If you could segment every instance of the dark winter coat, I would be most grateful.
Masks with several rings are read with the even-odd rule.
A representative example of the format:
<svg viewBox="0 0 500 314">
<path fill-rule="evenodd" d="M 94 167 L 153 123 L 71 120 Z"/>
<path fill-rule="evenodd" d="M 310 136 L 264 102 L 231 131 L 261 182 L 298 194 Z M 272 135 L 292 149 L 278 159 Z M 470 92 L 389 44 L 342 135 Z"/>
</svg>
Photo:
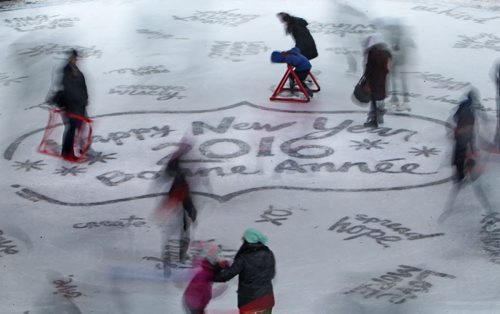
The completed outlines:
<svg viewBox="0 0 500 314">
<path fill-rule="evenodd" d="M 461 102 L 456 112 L 453 117 L 455 121 L 456 125 L 454 133 L 455 145 L 452 163 L 458 167 L 465 168 L 464 164 L 468 158 L 471 158 L 475 151 L 474 137 L 475 115 L 471 99 L 470 98 Z"/>
<path fill-rule="evenodd" d="M 252 244 L 245 241 L 236 255 L 233 264 L 228 268 L 222 270 L 216 274 L 214 281 L 219 282 L 224 282 L 229 280 L 239 274 L 238 295 L 238 307 L 247 309 L 252 306 L 255 309 L 263 309 L 272 308 L 274 304 L 273 286 L 271 281 L 275 275 L 275 259 L 271 250 L 266 246 L 260 243 Z"/>
<path fill-rule="evenodd" d="M 367 52 L 367 61 L 365 71 L 365 76 L 367 80 L 373 97 L 377 100 L 384 100 L 386 97 L 386 79 L 389 69 L 389 65 L 391 58 L 391 54 L 385 44 L 379 43 L 381 44 L 376 44 L 370 47 Z"/>
<path fill-rule="evenodd" d="M 286 63 L 294 66 L 296 71 L 309 71 L 312 66 L 308 59 L 303 55 L 302 56 L 301 52 L 299 48 L 295 47 L 290 50 L 285 52 L 275 51 L 271 54 L 271 61 L 275 63 Z"/>
<path fill-rule="evenodd" d="M 85 79 L 82 73 L 77 66 L 69 63 L 63 68 L 63 77 L 62 81 L 63 89 L 63 105 L 64 109 L 71 113 L 84 116 L 85 114 L 85 109 L 87 105 L 88 99 L 87 89 Z"/>
<path fill-rule="evenodd" d="M 177 207 L 177 203 L 178 204 L 182 203 L 182 207 L 184 210 L 185 215 L 183 216 L 184 218 L 183 227 L 186 231 L 189 224 L 186 220 L 188 215 L 192 222 L 196 222 L 197 211 L 194 205 L 190 196 L 190 190 L 189 185 L 183 174 L 179 172 L 175 177 L 171 187 L 168 193 L 167 203 L 167 207 Z"/>
<path fill-rule="evenodd" d="M 201 262 L 201 267 L 191 281 L 186 289 L 184 293 L 184 301 L 187 308 L 191 310 L 201 310 L 206 308 L 212 297 L 212 286 L 215 273 L 214 268 L 210 262 L 206 259 Z"/>
<path fill-rule="evenodd" d="M 318 56 L 317 48 L 316 47 L 315 42 L 310 32 L 307 27 L 308 24 L 307 21 L 299 17 L 289 16 L 289 17 L 286 23 L 287 24 L 286 29 L 287 34 L 291 34 L 295 41 L 296 45 L 300 50 L 305 57 L 310 60 Z"/>
</svg>

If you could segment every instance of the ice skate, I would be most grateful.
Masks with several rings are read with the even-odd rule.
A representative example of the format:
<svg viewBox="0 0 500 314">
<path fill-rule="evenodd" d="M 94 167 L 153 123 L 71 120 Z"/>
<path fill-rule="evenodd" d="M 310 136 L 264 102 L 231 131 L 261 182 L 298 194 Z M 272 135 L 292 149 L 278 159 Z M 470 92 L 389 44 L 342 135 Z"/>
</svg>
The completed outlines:
<svg viewBox="0 0 500 314">
<path fill-rule="evenodd" d="M 393 105 L 397 105 L 401 102 L 399 102 L 399 98 L 396 95 L 392 95 L 389 101 L 390 104 Z"/>
<path fill-rule="evenodd" d="M 370 120 L 366 122 L 362 125 L 365 127 L 378 128 L 378 125 L 377 121 L 373 120 Z"/>
<path fill-rule="evenodd" d="M 402 102 L 404 103 L 399 103 L 394 106 L 394 110 L 397 112 L 411 111 L 411 107 L 409 106 L 408 102 Z"/>
<path fill-rule="evenodd" d="M 383 124 L 384 122 L 384 116 L 387 111 L 386 109 L 378 109 L 377 112 L 377 124 Z"/>
</svg>

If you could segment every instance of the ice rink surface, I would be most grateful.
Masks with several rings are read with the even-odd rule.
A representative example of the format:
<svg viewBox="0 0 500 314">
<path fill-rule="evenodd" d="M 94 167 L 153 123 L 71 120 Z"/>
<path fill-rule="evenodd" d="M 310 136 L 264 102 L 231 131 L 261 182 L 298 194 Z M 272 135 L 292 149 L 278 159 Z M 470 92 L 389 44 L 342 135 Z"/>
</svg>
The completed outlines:
<svg viewBox="0 0 500 314">
<path fill-rule="evenodd" d="M 499 1 L 367 0 L 346 1 L 320 0 L 298 1 L 236 0 L 196 1 L 114 0 L 104 1 L 51 0 L 41 1 L 0 2 L 0 122 L 1 128 L 0 313 L 182 313 L 182 294 L 192 271 L 190 263 L 180 264 L 172 260 L 173 274 L 168 280 L 163 278 L 160 228 L 153 214 L 167 186 L 155 184 L 158 170 L 184 137 L 190 139 L 188 174 L 199 215 L 191 240 L 221 244 L 224 256 L 231 259 L 240 245 L 243 230 L 255 226 L 268 236 L 277 261 L 277 275 L 274 281 L 276 305 L 272 313 L 426 313 L 500 313 L 500 217 L 485 219 L 486 210 L 470 185 L 459 194 L 450 217 L 438 224 L 452 187 L 450 115 L 470 84 L 480 89 L 482 108 L 478 119 L 482 191 L 494 209 L 499 210 L 500 156 L 491 148 L 496 126 L 496 90 L 488 73 L 500 53 L 500 5 Z M 380 20 L 404 23 L 414 44 L 406 67 L 411 111 L 395 111 L 389 102 L 384 124 L 378 129 L 363 128 L 367 109 L 352 104 L 351 93 L 362 72 L 362 40 L 379 30 Z M 89 88 L 89 115 L 94 121 L 93 154 L 83 163 L 73 164 L 37 152 L 49 116 L 45 99 L 68 48 L 78 48 L 82 57 L 79 64 Z M 320 55 L 311 63 L 322 90 L 307 104 L 268 101 L 286 68 L 269 60 L 272 50 L 289 50 L 294 44 L 275 15 L 282 11 L 307 19 Z M 227 290 L 209 304 L 208 313 L 236 313 L 236 279 L 229 282 Z"/>
</svg>

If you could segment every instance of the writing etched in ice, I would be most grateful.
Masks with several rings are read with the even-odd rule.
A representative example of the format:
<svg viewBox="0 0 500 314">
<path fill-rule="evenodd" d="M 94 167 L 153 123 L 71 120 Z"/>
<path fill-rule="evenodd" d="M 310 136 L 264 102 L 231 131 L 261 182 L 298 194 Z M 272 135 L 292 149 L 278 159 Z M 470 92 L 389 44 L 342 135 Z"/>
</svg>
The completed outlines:
<svg viewBox="0 0 500 314">
<path fill-rule="evenodd" d="M 366 299 L 373 298 L 377 299 L 384 298 L 388 298 L 389 303 L 397 304 L 401 304 L 411 299 L 416 299 L 420 293 L 428 293 L 433 285 L 429 282 L 428 277 L 432 276 L 440 278 L 455 279 L 455 276 L 447 274 L 405 265 L 400 265 L 395 272 L 389 272 L 377 278 L 373 278 L 367 283 L 358 286 L 348 291 L 343 294 L 355 294 L 360 295 Z"/>
<path fill-rule="evenodd" d="M 147 38 L 150 39 L 166 39 L 171 38 L 175 35 L 165 34 L 160 31 L 155 31 L 147 29 L 140 29 L 136 30 L 138 34 L 143 34 L 147 35 Z"/>
<path fill-rule="evenodd" d="M 362 54 L 361 50 L 348 47 L 335 47 L 333 48 L 328 48 L 324 49 L 327 51 L 331 51 L 335 54 L 340 55 L 360 55 Z"/>
<path fill-rule="evenodd" d="M 11 77 L 6 73 L 0 73 L 0 84 L 2 84 L 4 86 L 8 86 L 13 83 L 21 83 L 23 79 L 27 78 L 29 76 Z"/>
<path fill-rule="evenodd" d="M 123 74 L 129 73 L 136 76 L 141 76 L 155 74 L 163 73 L 167 73 L 171 72 L 162 65 L 157 65 L 159 66 L 142 66 L 136 69 L 132 68 L 124 68 L 113 70 L 110 71 L 105 73 L 106 74 L 114 73 Z"/>
<path fill-rule="evenodd" d="M 79 18 L 63 18 L 58 15 L 54 15 L 50 16 L 46 15 L 38 15 L 34 16 L 30 16 L 13 18 L 4 20 L 6 26 L 14 29 L 21 32 L 26 32 L 43 29 L 50 29 L 70 27 L 74 26 L 74 22 L 79 20 Z"/>
<path fill-rule="evenodd" d="M 500 18 L 499 16 L 491 17 L 480 17 L 474 16 L 465 12 L 459 11 L 458 12 L 457 8 L 445 9 L 437 7 L 420 6 L 412 7 L 412 10 L 428 12 L 435 13 L 433 14 L 448 16 L 460 20 L 472 21 L 479 24 L 483 24 L 488 21 Z"/>
<path fill-rule="evenodd" d="M 482 244 L 483 250 L 488 254 L 489 258 L 493 263 L 500 264 L 500 213 L 492 213 L 484 218 L 481 222 L 482 225 L 480 233 L 480 237 Z"/>
<path fill-rule="evenodd" d="M 127 218 L 121 218 L 115 221 L 111 221 L 105 220 L 107 221 L 93 222 L 79 223 L 73 224 L 73 228 L 78 229 L 90 229 L 100 227 L 102 226 L 107 227 L 111 227 L 124 228 L 133 226 L 134 227 L 141 227 L 146 225 L 147 223 L 144 218 L 137 217 L 134 215 L 132 215 Z"/>
<path fill-rule="evenodd" d="M 3 254 L 11 255 L 16 254 L 19 252 L 15 243 L 4 236 L 4 234 L 2 230 L 0 230 L 0 258 L 1 256 L 2 258 Z"/>
<path fill-rule="evenodd" d="M 309 30 L 313 33 L 318 33 L 340 35 L 338 36 L 343 37 L 348 34 L 371 34 L 377 31 L 375 25 L 370 24 L 364 25 L 366 24 L 360 24 L 338 23 L 331 23 L 311 22 L 308 26 Z"/>
<path fill-rule="evenodd" d="M 275 225 L 280 226 L 283 224 L 279 221 L 282 221 L 287 220 L 293 213 L 293 208 L 282 209 L 274 208 L 274 206 L 270 205 L 268 209 L 263 212 L 260 216 L 261 219 L 254 221 L 257 222 L 269 222 Z M 306 211 L 306 209 L 299 208 L 301 209 L 299 210 Z"/>
<path fill-rule="evenodd" d="M 378 244 L 386 248 L 390 247 L 389 242 L 397 242 L 404 239 L 409 240 L 416 240 L 435 237 L 444 235 L 444 233 L 438 233 L 425 235 L 420 233 L 414 232 L 409 228 L 403 226 L 399 223 L 392 222 L 391 220 L 372 217 L 362 214 L 357 214 L 355 220 L 360 221 L 360 224 L 354 225 L 355 222 L 349 221 L 350 217 L 346 216 L 341 219 L 331 226 L 328 230 L 350 235 L 342 240 L 351 240 L 366 237 L 374 240 Z M 382 230 L 373 224 L 383 226 Z M 386 235 L 389 233 L 395 234 L 397 235 Z M 369 227 L 370 223 L 373 225 Z"/>
<path fill-rule="evenodd" d="M 134 96 L 157 96 L 156 99 L 160 101 L 174 99 L 181 99 L 187 97 L 180 94 L 187 89 L 183 86 L 177 86 L 169 85 L 165 86 L 155 85 L 119 85 L 109 90 L 109 94 L 127 95 Z"/>
<path fill-rule="evenodd" d="M 67 53 L 72 49 L 76 49 L 78 52 L 80 58 L 96 57 L 99 58 L 102 56 L 102 51 L 95 48 L 95 46 L 88 47 L 69 45 L 63 45 L 52 43 L 48 43 L 25 49 L 23 49 L 17 53 L 21 55 L 25 55 L 28 57 L 33 57 L 41 55 L 57 55 L 64 59 L 67 57 Z"/>
<path fill-rule="evenodd" d="M 255 55 L 267 51 L 268 49 L 263 41 L 253 41 L 255 42 L 239 41 L 234 42 L 228 41 L 216 41 L 212 46 L 211 51 L 209 55 L 210 58 L 222 58 L 230 60 L 235 62 L 243 61 L 243 56 Z"/>
<path fill-rule="evenodd" d="M 218 24 L 228 26 L 235 27 L 248 22 L 260 16 L 258 15 L 254 15 L 234 13 L 235 9 L 231 10 L 227 10 L 209 11 L 199 11 L 195 12 L 192 16 L 184 17 L 173 16 L 174 19 L 184 21 L 192 21 L 199 22 L 207 24 Z"/>
<path fill-rule="evenodd" d="M 52 282 L 57 290 L 52 294 L 62 294 L 63 296 L 64 297 L 69 299 L 76 298 L 82 295 L 82 293 L 77 290 L 78 286 L 76 285 L 70 285 L 73 281 L 73 275 L 69 275 L 67 279 L 66 280 L 62 279 L 55 280 Z"/>
<path fill-rule="evenodd" d="M 481 33 L 474 36 L 460 35 L 457 36 L 462 39 L 455 43 L 454 48 L 459 48 L 482 49 L 487 49 L 496 51 L 500 51 L 500 37 L 490 33 Z"/>
<path fill-rule="evenodd" d="M 430 87 L 437 89 L 455 90 L 459 90 L 465 87 L 469 86 L 470 82 L 465 82 L 457 81 L 456 79 L 443 76 L 444 75 L 434 73 L 426 72 L 403 72 L 406 73 L 412 73 L 416 74 L 425 82 L 430 82 L 435 83 Z"/>
</svg>

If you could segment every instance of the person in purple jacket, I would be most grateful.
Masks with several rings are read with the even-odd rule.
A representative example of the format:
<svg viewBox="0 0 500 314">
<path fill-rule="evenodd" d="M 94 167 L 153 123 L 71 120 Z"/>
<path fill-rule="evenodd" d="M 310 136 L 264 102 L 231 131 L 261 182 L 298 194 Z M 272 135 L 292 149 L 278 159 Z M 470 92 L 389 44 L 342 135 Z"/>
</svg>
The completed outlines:
<svg viewBox="0 0 500 314">
<path fill-rule="evenodd" d="M 295 69 L 294 71 L 297 76 L 306 90 L 310 97 L 313 97 L 313 93 L 311 89 L 306 85 L 305 81 L 312 67 L 311 63 L 309 61 L 305 56 L 301 54 L 300 49 L 295 47 L 287 51 L 273 51 L 271 55 L 271 62 L 276 63 L 286 63 L 293 66 Z M 290 76 L 290 89 L 293 94 L 295 83 L 294 79 Z"/>
<path fill-rule="evenodd" d="M 192 279 L 184 292 L 183 299 L 187 314 L 206 314 L 205 310 L 211 299 L 223 293 L 227 286 L 219 286 L 215 289 L 212 288 L 216 272 L 219 268 L 219 263 L 225 267 L 229 266 L 226 261 L 219 261 L 218 257 L 220 254 L 220 247 L 213 245 L 208 245 L 203 250 L 201 254 L 202 259 L 199 262 L 199 266 L 195 275 Z"/>
</svg>

